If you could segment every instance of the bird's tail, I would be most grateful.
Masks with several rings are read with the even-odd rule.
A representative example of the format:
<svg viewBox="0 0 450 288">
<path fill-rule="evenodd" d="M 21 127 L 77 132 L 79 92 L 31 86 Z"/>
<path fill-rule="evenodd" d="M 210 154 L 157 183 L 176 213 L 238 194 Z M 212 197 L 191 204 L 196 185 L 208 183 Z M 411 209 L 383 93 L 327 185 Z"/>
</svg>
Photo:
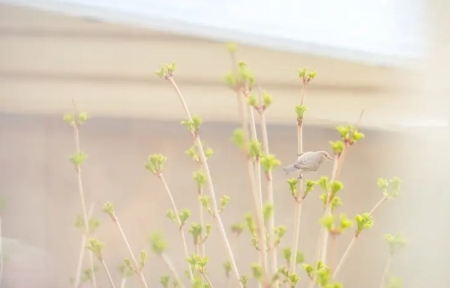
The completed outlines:
<svg viewBox="0 0 450 288">
<path fill-rule="evenodd" d="M 286 175 L 288 175 L 292 172 L 296 170 L 297 169 L 293 166 L 295 165 L 289 165 L 284 167 L 283 168 L 284 172 L 285 170 Z"/>
</svg>

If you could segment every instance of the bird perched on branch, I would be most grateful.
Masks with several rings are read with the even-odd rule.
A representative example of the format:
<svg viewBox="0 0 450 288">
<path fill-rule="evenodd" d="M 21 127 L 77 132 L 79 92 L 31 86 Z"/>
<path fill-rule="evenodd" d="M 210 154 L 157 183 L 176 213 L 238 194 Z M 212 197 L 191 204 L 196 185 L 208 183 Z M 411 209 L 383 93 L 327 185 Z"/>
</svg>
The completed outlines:
<svg viewBox="0 0 450 288">
<path fill-rule="evenodd" d="M 326 158 L 333 161 L 333 158 L 325 151 L 310 151 L 299 154 L 297 159 L 294 163 L 283 168 L 287 175 L 295 171 L 299 171 L 300 173 L 297 179 L 303 179 L 302 173 L 307 172 L 314 171 L 318 170 L 324 158 Z"/>
</svg>

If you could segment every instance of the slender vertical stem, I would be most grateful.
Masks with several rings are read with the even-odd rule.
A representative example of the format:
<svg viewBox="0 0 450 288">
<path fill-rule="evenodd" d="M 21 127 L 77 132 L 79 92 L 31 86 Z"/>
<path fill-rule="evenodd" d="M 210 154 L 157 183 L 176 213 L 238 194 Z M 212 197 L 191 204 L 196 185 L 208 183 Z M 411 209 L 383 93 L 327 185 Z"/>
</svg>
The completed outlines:
<svg viewBox="0 0 450 288">
<path fill-rule="evenodd" d="M 89 225 L 89 219 L 87 213 L 85 197 L 82 177 L 81 166 L 77 164 L 76 168 L 77 174 L 78 188 L 81 201 L 82 210 L 84 223 L 84 227 L 86 231 L 85 233 L 88 234 L 90 230 Z M 77 110 L 75 100 L 72 100 L 74 116 L 73 125 L 76 152 L 77 154 L 81 153 L 80 144 L 79 129 L 79 125 L 77 121 Z M 92 277 L 92 283 L 95 288 L 97 287 L 95 274 L 94 265 L 93 255 L 91 251 L 89 251 L 90 265 Z M 74 283 L 74 287 L 76 288 L 79 286 L 81 274 L 81 270 L 77 270 L 76 277 Z M 81 253 L 79 262 L 80 261 L 82 264 L 84 255 L 84 249 Z"/>
<path fill-rule="evenodd" d="M 270 259 L 271 267 L 271 272 L 274 276 L 277 272 L 277 247 L 273 244 L 274 239 L 275 221 L 275 217 L 273 212 L 268 220 L 269 234 Z M 269 156 L 269 145 L 267 127 L 265 113 L 261 109 L 260 114 L 261 131 L 262 139 L 262 144 L 265 154 Z M 274 210 L 273 182 L 272 175 L 272 171 L 270 170 L 266 172 L 267 186 L 267 200 Z M 277 279 L 274 286 L 278 288 L 279 282 Z M 261 96 L 260 92 L 260 106 L 262 102 Z"/>
<path fill-rule="evenodd" d="M 86 248 L 86 244 L 88 236 L 88 234 L 86 230 L 84 230 L 82 235 L 81 240 L 80 252 L 79 253 L 77 268 L 76 273 L 76 279 L 80 279 L 81 272 L 82 270 L 83 260 L 83 256 L 85 252 Z M 91 218 L 93 213 L 94 207 L 94 205 L 92 204 L 89 210 L 89 212 L 88 217 Z M 88 252 L 92 254 L 90 250 Z"/>
<path fill-rule="evenodd" d="M 392 261 L 393 258 L 391 254 L 389 254 L 385 267 L 383 274 L 381 278 L 380 285 L 380 286 L 378 287 L 383 288 L 386 280 L 386 278 L 389 272 Z"/>
<path fill-rule="evenodd" d="M 113 280 L 109 270 L 104 260 L 102 259 L 101 258 L 101 263 L 103 267 L 106 272 L 110 283 L 112 288 L 116 288 L 116 287 Z"/>
<path fill-rule="evenodd" d="M 184 287 L 183 283 L 182 283 L 180 278 L 172 262 L 171 262 L 169 258 L 166 254 L 163 253 L 159 256 L 161 256 L 161 258 L 166 265 L 169 270 L 180 286 L 180 287 Z"/>
<path fill-rule="evenodd" d="M 125 288 L 126 282 L 127 282 L 127 278 L 123 277 L 121 280 L 120 288 Z"/>
<path fill-rule="evenodd" d="M 113 214 L 112 216 L 113 220 L 117 227 L 125 243 L 129 253 L 134 266 L 135 271 L 134 271 L 137 275 L 139 279 L 141 284 L 144 288 L 148 288 L 147 284 L 142 272 L 139 268 L 139 267 L 138 263 L 134 255 L 130 245 L 119 221 L 115 215 Z"/>
<path fill-rule="evenodd" d="M 3 274 L 4 262 L 3 248 L 2 237 L 2 219 L 0 214 L 0 288 L 2 285 Z"/>
<path fill-rule="evenodd" d="M 199 149 L 201 162 L 205 170 L 205 173 L 207 177 L 207 182 L 208 188 L 210 192 L 214 215 L 214 219 L 217 221 L 219 228 L 220 233 L 226 249 L 228 253 L 229 260 L 236 278 L 239 282 L 238 283 L 239 287 L 243 288 L 242 284 L 239 280 L 240 276 L 230 244 L 219 211 L 215 192 L 210 171 L 209 167 L 202 143 L 199 135 L 194 137 L 195 143 Z M 193 119 L 192 118 L 183 96 L 176 83 L 172 77 L 167 77 L 167 79 L 175 90 L 178 96 L 187 115 L 189 120 Z"/>
<path fill-rule="evenodd" d="M 336 268 L 333 274 L 333 278 L 335 278 L 338 274 L 340 271 L 340 270 L 345 262 L 348 256 L 350 251 L 352 248 L 354 244 L 356 239 L 357 239 L 356 235 L 354 235 L 351 240 L 344 253 L 341 259 L 336 267 Z"/>
<path fill-rule="evenodd" d="M 179 212 L 176 205 L 172 194 L 162 173 L 158 175 L 158 176 L 162 183 L 170 199 L 172 206 L 173 209 L 176 215 L 176 217 L 179 227 L 180 234 L 183 244 L 185 255 L 185 259 L 189 258 L 189 254 L 186 239 L 184 230 L 182 225 L 183 225 L 180 218 L 179 217 Z M 189 274 L 191 281 L 194 280 L 192 269 L 188 262 L 188 268 Z"/>
<path fill-rule="evenodd" d="M 207 282 L 208 286 L 208 287 L 213 288 L 213 286 L 211 282 L 206 273 L 203 272 L 201 273 L 206 282 Z"/>
<path fill-rule="evenodd" d="M 354 242 L 357 238 L 357 234 L 355 233 L 347 247 L 347 248 L 339 262 L 333 274 L 333 277 L 336 277 L 341 267 L 345 262 L 351 249 L 353 246 Z M 380 207 L 381 203 L 382 203 L 387 200 L 387 197 L 385 195 L 380 201 L 375 204 L 375 205 L 369 213 L 370 216 L 372 216 L 375 211 Z"/>
<path fill-rule="evenodd" d="M 303 186 L 304 182 L 303 179 L 300 179 L 297 193 L 295 205 L 294 222 L 293 226 L 294 232 L 293 230 L 292 246 L 291 250 L 290 267 L 290 272 L 295 274 L 296 270 L 296 259 L 298 248 L 298 243 L 299 239 L 301 218 L 302 206 L 301 191 L 303 191 Z M 297 121 L 297 153 L 299 154 L 303 153 L 303 119 L 298 118 Z M 304 80 L 303 83 L 300 96 L 300 105 L 303 105 L 307 87 L 308 82 Z"/>
</svg>

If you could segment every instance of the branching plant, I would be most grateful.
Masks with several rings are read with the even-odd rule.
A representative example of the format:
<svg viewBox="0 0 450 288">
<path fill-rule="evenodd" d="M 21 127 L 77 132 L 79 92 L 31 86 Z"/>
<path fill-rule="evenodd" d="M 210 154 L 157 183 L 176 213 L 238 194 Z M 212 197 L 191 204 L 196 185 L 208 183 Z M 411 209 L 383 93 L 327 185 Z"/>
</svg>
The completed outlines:
<svg viewBox="0 0 450 288">
<path fill-rule="evenodd" d="M 226 228 L 222 219 L 222 212 L 232 200 L 228 195 L 217 195 L 208 161 L 213 155 L 213 150 L 205 145 L 200 136 L 202 117 L 191 114 L 188 104 L 176 80 L 176 67 L 174 63 L 162 65 L 156 74 L 173 88 L 186 115 L 181 122 L 192 137 L 193 145 L 185 151 L 199 167 L 192 173 L 198 199 L 199 219 L 193 222 L 189 208 L 179 210 L 174 195 L 164 177 L 163 170 L 166 161 L 171 161 L 161 154 L 151 154 L 144 167 L 157 177 L 170 200 L 171 206 L 165 215 L 177 225 L 183 249 L 183 257 L 187 266 L 186 277 L 179 273 L 166 252 L 167 244 L 161 233 L 153 233 L 149 238 L 151 249 L 166 266 L 171 275 L 161 275 L 160 284 L 164 287 L 223 287 L 223 282 L 214 283 L 209 274 L 207 241 L 213 228 L 218 230 L 227 259 L 223 266 L 229 287 L 252 287 L 256 285 L 263 288 L 296 287 L 301 283 L 309 287 L 340 288 L 344 285 L 336 280 L 356 241 L 364 230 L 369 229 L 374 225 L 373 215 L 383 202 L 400 197 L 401 180 L 396 177 L 389 179 L 378 179 L 378 185 L 383 193 L 381 198 L 369 212 L 356 215 L 354 222 L 344 214 L 335 215 L 335 209 L 344 204 L 339 196 L 344 189 L 344 184 L 338 180 L 345 158 L 351 146 L 365 138 L 358 128 L 363 112 L 355 125 L 341 125 L 336 128 L 340 139 L 336 141 L 330 141 L 330 148 L 334 156 L 333 168 L 329 177 L 323 176 L 318 179 L 305 179 L 301 176 L 287 180 L 287 192 L 292 195 L 294 209 L 291 246 L 279 249 L 289 227 L 276 223 L 275 215 L 274 178 L 272 173 L 282 162 L 270 153 L 266 119 L 266 113 L 274 100 L 272 96 L 261 88 L 253 73 L 246 63 L 237 59 L 235 44 L 228 44 L 228 50 L 231 61 L 231 70 L 225 77 L 225 83 L 236 95 L 240 124 L 230 137 L 241 153 L 248 177 L 249 191 L 242 196 L 251 198 L 253 205 L 253 211 L 244 215 L 241 222 Z M 120 286 L 116 286 L 103 257 L 103 241 L 88 237 L 98 225 L 86 209 L 80 166 L 88 157 L 79 149 L 79 128 L 88 118 L 86 113 L 78 113 L 74 107 L 74 113 L 65 115 L 65 120 L 73 127 L 76 141 L 76 154 L 71 157 L 77 171 L 83 215 L 77 220 L 77 227 L 83 230 L 82 246 L 96 256 L 108 277 L 111 287 L 123 287 L 130 276 L 136 275 L 142 287 L 148 287 L 143 269 L 147 261 L 147 251 L 142 250 L 138 261 L 124 232 L 111 202 L 103 204 L 103 212 L 110 216 L 126 246 L 129 256 L 119 268 L 121 280 Z M 305 256 L 298 249 L 300 234 L 302 208 L 308 195 L 319 189 L 323 191 L 320 197 L 324 205 L 324 215 L 318 221 L 321 227 L 313 259 L 305 263 Z M 304 118 L 308 110 L 305 99 L 306 91 L 318 74 L 314 71 L 303 68 L 298 70 L 299 82 L 299 103 L 293 110 L 297 125 L 297 152 L 299 156 L 305 153 L 303 134 Z M 239 236 L 250 234 L 250 242 L 258 256 L 249 267 L 250 275 L 241 274 L 245 267 L 238 267 L 233 249 Z M 399 280 L 388 277 L 392 256 L 407 243 L 403 236 L 389 234 L 384 237 L 391 249 L 380 286 L 397 287 Z M 342 257 L 334 269 L 335 243 L 340 236 L 354 226 L 354 234 Z M 84 252 L 82 248 L 74 284 L 75 288 L 79 287 Z M 186 228 L 192 237 L 194 250 L 189 252 Z M 298 267 L 300 263 L 308 278 L 304 280 L 300 279 Z M 205 223 L 207 213 L 215 220 L 215 226 Z M 95 284 L 94 267 L 92 261 L 90 270 Z M 267 194 L 263 195 L 263 181 L 267 187 Z M 285 261 L 281 266 L 278 262 L 279 255 Z"/>
</svg>

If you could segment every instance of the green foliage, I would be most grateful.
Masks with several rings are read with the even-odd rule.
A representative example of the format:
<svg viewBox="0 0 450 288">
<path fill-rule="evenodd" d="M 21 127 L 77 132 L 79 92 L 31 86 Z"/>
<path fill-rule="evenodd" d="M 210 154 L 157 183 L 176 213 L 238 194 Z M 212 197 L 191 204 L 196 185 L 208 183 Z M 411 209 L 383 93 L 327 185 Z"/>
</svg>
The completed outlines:
<svg viewBox="0 0 450 288">
<path fill-rule="evenodd" d="M 263 100 L 263 110 L 267 109 L 273 102 L 273 97 L 271 95 L 264 91 L 262 96 Z"/>
<path fill-rule="evenodd" d="M 345 144 L 340 140 L 336 141 L 329 141 L 329 143 L 332 149 L 334 154 L 337 155 L 341 154 L 344 148 Z"/>
<path fill-rule="evenodd" d="M 394 277 L 390 277 L 388 281 L 388 284 L 383 287 L 386 288 L 401 288 L 403 287 L 403 283 L 402 279 Z"/>
<path fill-rule="evenodd" d="M 110 216 L 110 217 L 114 218 L 114 204 L 111 202 L 106 202 L 103 206 L 102 208 L 103 212 Z"/>
<path fill-rule="evenodd" d="M 149 155 L 148 160 L 145 165 L 145 168 L 151 172 L 156 175 L 160 175 L 162 172 L 163 166 L 167 159 L 164 155 L 160 154 L 152 154 L 154 155 Z"/>
<path fill-rule="evenodd" d="M 336 127 L 336 129 L 338 132 L 340 136 L 342 141 L 346 144 L 352 145 L 356 142 L 364 138 L 365 137 L 363 133 L 359 132 L 357 128 L 355 126 L 349 125 L 343 126 L 345 125 L 341 125 Z"/>
<path fill-rule="evenodd" d="M 209 196 L 203 195 L 201 196 L 199 196 L 199 200 L 203 207 L 207 210 L 209 214 L 214 215 L 211 209 L 211 198 Z"/>
<path fill-rule="evenodd" d="M 344 204 L 343 203 L 340 197 L 336 196 L 332 199 L 331 203 L 331 207 L 332 211 L 333 211 L 340 206 Z M 327 194 L 326 192 L 320 195 L 320 199 L 322 200 L 324 205 L 326 205 L 327 199 Z"/>
<path fill-rule="evenodd" d="M 302 267 L 305 271 L 310 279 L 314 278 L 313 277 L 313 273 L 315 269 L 314 268 L 312 265 L 305 263 L 302 266 Z"/>
<path fill-rule="evenodd" d="M 123 264 L 120 264 L 118 268 L 122 279 L 123 278 L 128 278 L 134 275 L 132 268 L 131 270 L 127 265 Z"/>
<path fill-rule="evenodd" d="M 176 69 L 176 64 L 174 63 L 170 63 L 172 64 L 165 64 L 161 65 L 159 70 L 155 72 L 156 75 L 161 78 L 168 78 L 173 76 Z"/>
<path fill-rule="evenodd" d="M 301 120 L 302 118 L 303 120 L 304 114 L 305 112 L 309 110 L 306 106 L 302 104 L 303 105 L 299 105 L 295 106 L 295 110 L 297 117 L 297 119 Z"/>
<path fill-rule="evenodd" d="M 290 178 L 292 179 L 288 179 L 287 182 L 289 186 L 289 190 L 290 190 L 293 197 L 296 198 L 297 196 L 297 189 L 298 179 L 296 178 Z"/>
<path fill-rule="evenodd" d="M 378 179 L 377 184 L 379 187 L 383 192 L 384 196 L 388 199 L 395 199 L 399 197 L 401 193 L 401 187 L 402 181 L 399 177 L 394 177 L 390 179 L 384 179 L 382 178 Z"/>
<path fill-rule="evenodd" d="M 207 180 L 207 178 L 205 172 L 201 170 L 193 172 L 193 177 L 197 184 L 198 190 L 199 191 L 201 191 L 203 188 Z"/>
<path fill-rule="evenodd" d="M 220 203 L 219 212 L 222 212 L 225 208 L 229 202 L 230 198 L 228 195 L 223 195 L 221 199 L 220 198 Z"/>
<path fill-rule="evenodd" d="M 243 149 L 245 148 L 245 143 L 244 130 L 240 128 L 235 130 L 234 131 L 232 137 L 232 142 L 240 148 Z"/>
<path fill-rule="evenodd" d="M 191 233 L 193 237 L 194 243 L 196 245 L 201 242 L 202 227 L 200 224 L 196 223 L 191 223 L 191 226 L 189 230 L 189 233 Z"/>
<path fill-rule="evenodd" d="M 225 274 L 227 278 L 230 278 L 230 274 L 232 267 L 231 269 L 231 265 L 229 261 L 226 261 L 223 265 L 224 271 L 225 269 Z"/>
<path fill-rule="evenodd" d="M 290 273 L 288 269 L 284 267 L 280 267 L 277 272 L 283 276 L 284 276 L 284 282 L 288 282 L 290 287 L 295 287 L 300 279 L 295 273 Z"/>
<path fill-rule="evenodd" d="M 198 163 L 201 163 L 200 157 L 199 156 L 195 145 L 193 146 L 192 146 L 188 149 L 184 153 L 191 157 L 191 159 Z M 206 146 L 203 142 L 202 146 L 203 146 L 205 150 L 205 155 L 208 160 L 214 153 L 214 150 L 208 147 L 207 149 L 205 146 Z"/>
<path fill-rule="evenodd" d="M 251 94 L 247 97 L 247 101 L 248 105 L 249 105 L 255 108 L 258 108 L 258 102 L 256 98 L 253 94 Z"/>
<path fill-rule="evenodd" d="M 252 235 L 255 236 L 256 234 L 256 225 L 255 220 L 252 214 L 249 213 L 245 215 L 245 221 L 247 228 Z"/>
<path fill-rule="evenodd" d="M 260 161 L 263 168 L 266 173 L 268 173 L 272 171 L 282 163 L 277 159 L 275 155 L 271 154 L 262 154 L 261 157 Z"/>
<path fill-rule="evenodd" d="M 165 276 L 161 276 L 160 280 L 160 284 L 165 288 L 169 288 L 170 278 L 170 276 L 168 275 L 163 275 Z"/>
<path fill-rule="evenodd" d="M 79 152 L 77 153 L 76 153 L 71 156 L 70 155 L 70 160 L 74 165 L 78 167 L 79 166 L 83 163 L 88 159 L 88 154 L 87 154 L 83 152 Z"/>
<path fill-rule="evenodd" d="M 314 71 L 307 71 L 307 68 L 304 68 L 300 69 L 299 67 L 298 72 L 298 74 L 301 79 L 306 83 L 314 79 L 317 75 L 318 74 Z"/>
<path fill-rule="evenodd" d="M 239 278 L 239 282 L 241 282 L 244 288 L 246 288 L 248 283 L 248 277 L 245 275 L 241 275 L 240 280 Z"/>
<path fill-rule="evenodd" d="M 317 182 L 317 183 L 321 188 L 323 190 L 327 192 L 329 189 L 329 184 L 328 177 L 324 176 L 322 176 Z"/>
<path fill-rule="evenodd" d="M 308 179 L 307 181 L 306 179 L 306 185 L 305 192 L 303 198 L 304 198 L 313 190 L 316 183 L 316 182 L 313 181 Z"/>
<path fill-rule="evenodd" d="M 201 117 L 196 115 L 192 115 L 191 119 L 181 121 L 181 124 L 185 126 L 192 134 L 197 135 L 203 121 Z"/>
<path fill-rule="evenodd" d="M 148 254 L 146 250 L 141 250 L 140 253 L 140 269 L 143 270 L 141 269 L 145 266 L 147 259 Z"/>
<path fill-rule="evenodd" d="M 403 235 L 399 234 L 385 234 L 384 237 L 385 241 L 387 242 L 389 246 L 390 254 L 393 255 L 397 253 L 407 245 L 407 241 L 405 237 Z"/>
<path fill-rule="evenodd" d="M 263 280 L 262 279 L 263 274 L 263 270 L 260 264 L 256 263 L 253 263 L 251 266 L 252 274 L 253 278 L 259 281 Z"/>
<path fill-rule="evenodd" d="M 257 140 L 253 139 L 249 141 L 249 156 L 253 159 L 259 159 L 261 155 L 261 148 L 262 144 Z"/>
<path fill-rule="evenodd" d="M 278 226 L 274 228 L 275 239 L 274 244 L 276 247 L 281 241 L 281 240 L 285 234 L 287 230 L 286 226 Z"/>
<path fill-rule="evenodd" d="M 291 256 L 292 254 L 291 249 L 288 247 L 287 247 L 282 250 L 283 257 L 285 260 L 287 264 L 288 265 L 289 265 Z"/>
<path fill-rule="evenodd" d="M 206 273 L 206 266 L 208 262 L 208 257 L 203 257 L 197 254 L 194 254 L 189 257 L 185 260 L 194 268 L 194 270 L 199 272 L 202 274 Z"/>
<path fill-rule="evenodd" d="M 273 205 L 269 203 L 265 203 L 263 207 L 263 211 L 264 221 L 268 221 L 269 219 L 273 214 Z"/>
<path fill-rule="evenodd" d="M 167 246 L 167 243 L 162 233 L 160 232 L 154 232 L 154 233 L 150 235 L 149 240 L 152 249 L 156 254 L 160 255 L 164 252 Z"/>
<path fill-rule="evenodd" d="M 181 224 L 180 223 L 180 228 L 183 227 L 186 222 L 189 218 L 191 214 L 190 210 L 186 208 L 184 209 L 180 212 L 179 212 L 178 216 L 180 220 Z"/>
<path fill-rule="evenodd" d="M 328 231 L 333 233 L 340 234 L 342 233 L 349 228 L 353 226 L 353 225 L 352 221 L 348 218 L 347 218 L 345 214 L 341 213 L 338 224 L 335 223 L 335 215 L 331 215 L 325 216 L 320 220 L 320 222 Z"/>
<path fill-rule="evenodd" d="M 79 112 L 78 115 L 74 116 L 76 115 L 72 112 L 73 113 L 67 113 L 63 116 L 63 120 L 69 124 L 69 125 L 74 126 L 76 123 L 79 127 L 80 126 L 86 122 L 90 118 L 88 114 L 85 112 Z"/>
<path fill-rule="evenodd" d="M 230 42 L 228 43 L 227 44 L 227 51 L 232 54 L 233 53 L 236 51 L 237 47 L 236 43 Z"/>
<path fill-rule="evenodd" d="M 233 225 L 232 225 L 231 229 L 234 234 L 236 234 L 236 236 L 238 236 L 242 233 L 244 229 L 246 224 L 244 223 L 238 223 Z"/>
<path fill-rule="evenodd" d="M 93 253 L 97 258 L 102 259 L 102 249 L 104 245 L 104 243 L 97 239 L 93 238 L 88 240 L 87 249 L 93 252 Z"/>
<path fill-rule="evenodd" d="M 329 184 L 331 192 L 331 199 L 333 199 L 336 194 L 341 190 L 343 189 L 343 184 L 339 181 L 333 180 L 335 181 L 331 181 Z"/>
<path fill-rule="evenodd" d="M 89 226 L 89 233 L 93 233 L 100 225 L 100 224 L 99 220 L 93 217 L 91 217 L 88 224 Z M 80 215 L 78 215 L 75 222 L 75 227 L 79 228 L 80 229 L 85 229 L 85 227 L 84 218 Z"/>
<path fill-rule="evenodd" d="M 370 215 L 369 213 L 362 213 L 364 214 L 356 215 L 357 228 L 356 232 L 356 236 L 360 236 L 358 235 L 364 230 L 372 228 L 373 224 L 374 224 L 373 219 Z"/>
</svg>

